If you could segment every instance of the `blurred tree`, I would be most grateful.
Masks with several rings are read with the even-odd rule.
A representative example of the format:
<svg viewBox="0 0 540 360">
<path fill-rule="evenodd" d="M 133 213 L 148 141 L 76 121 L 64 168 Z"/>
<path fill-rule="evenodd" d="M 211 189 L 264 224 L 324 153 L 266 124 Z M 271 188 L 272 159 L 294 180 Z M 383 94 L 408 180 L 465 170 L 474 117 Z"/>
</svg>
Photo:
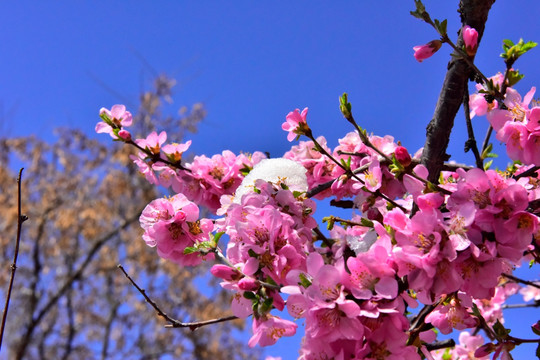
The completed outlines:
<svg viewBox="0 0 540 360">
<path fill-rule="evenodd" d="M 243 327 L 243 321 L 228 322 L 196 330 L 163 328 L 166 322 L 155 314 L 142 297 L 117 268 L 120 262 L 139 284 L 171 316 L 183 321 L 210 319 L 229 315 L 229 297 L 221 290 L 204 297 L 200 285 L 204 275 L 200 268 L 192 270 L 162 260 L 142 241 L 138 218 L 145 205 L 161 195 L 136 171 L 129 157 L 133 150 L 125 146 L 104 145 L 73 129 L 60 129 L 57 142 L 50 144 L 36 137 L 0 139 L 0 240 L 2 264 L 11 264 L 17 220 L 15 172 L 20 165 L 25 167 L 23 183 L 23 209 L 30 218 L 24 225 L 14 292 L 11 302 L 4 344 L 10 359 L 195 359 L 250 359 L 256 355 L 233 337 L 233 330 Z M 132 133 L 148 133 L 155 126 L 165 130 L 174 129 L 174 133 L 194 132 L 206 113 L 202 104 L 195 104 L 189 109 L 183 107 L 176 116 L 164 116 L 161 111 L 164 102 L 172 102 L 173 79 L 161 75 L 156 78 L 154 90 L 142 94 Z M 6 265 L 0 273 L 0 288 L 5 292 L 10 273 Z"/>
</svg>

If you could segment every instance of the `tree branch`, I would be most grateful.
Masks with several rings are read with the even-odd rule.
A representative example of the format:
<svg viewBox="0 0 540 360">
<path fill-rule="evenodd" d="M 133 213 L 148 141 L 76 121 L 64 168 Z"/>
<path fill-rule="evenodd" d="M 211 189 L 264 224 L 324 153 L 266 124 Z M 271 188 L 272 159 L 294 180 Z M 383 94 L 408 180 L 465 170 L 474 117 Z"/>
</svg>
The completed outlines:
<svg viewBox="0 0 540 360">
<path fill-rule="evenodd" d="M 231 316 L 220 318 L 203 321 L 195 322 L 188 322 L 184 323 L 170 317 L 163 311 L 159 307 L 146 293 L 144 289 L 140 288 L 137 284 L 129 275 L 125 270 L 121 264 L 119 264 L 118 267 L 132 284 L 143 296 L 148 303 L 154 308 L 158 315 L 164 318 L 169 324 L 164 327 L 182 328 L 186 327 L 193 331 L 200 327 L 212 324 L 234 320 L 239 318 L 235 316 Z"/>
<path fill-rule="evenodd" d="M 21 168 L 17 179 L 18 189 L 18 213 L 16 243 L 13 261 L 11 265 L 11 274 L 6 301 L 3 314 L 0 332 L 0 351 L 2 346 L 2 341 L 4 333 L 7 316 L 14 281 L 15 273 L 17 268 L 17 264 L 16 266 L 19 250 L 22 227 L 23 222 L 29 218 L 27 216 L 22 214 L 21 207 L 22 198 L 21 193 L 21 179 L 24 168 Z"/>
<path fill-rule="evenodd" d="M 443 163 L 450 157 L 446 153 L 454 120 L 463 99 L 465 89 L 470 72 L 470 68 L 465 60 L 452 57 L 448 65 L 448 70 L 438 100 L 433 117 L 426 129 L 426 140 L 422 156 L 422 164 L 425 165 L 429 172 L 428 180 L 432 182 L 437 182 Z M 461 15 L 461 21 L 463 25 L 468 25 L 476 29 L 479 35 L 478 42 L 480 43 L 483 34 L 489 11 L 495 0 L 460 0 L 459 11 Z M 461 34 L 456 45 L 459 48 L 463 47 L 464 43 Z"/>
</svg>

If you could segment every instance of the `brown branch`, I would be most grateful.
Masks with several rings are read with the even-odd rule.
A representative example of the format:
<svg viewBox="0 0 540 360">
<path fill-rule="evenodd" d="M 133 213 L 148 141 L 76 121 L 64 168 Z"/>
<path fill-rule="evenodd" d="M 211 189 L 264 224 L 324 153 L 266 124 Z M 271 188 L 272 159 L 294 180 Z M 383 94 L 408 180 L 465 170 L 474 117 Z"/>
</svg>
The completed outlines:
<svg viewBox="0 0 540 360">
<path fill-rule="evenodd" d="M 441 349 L 454 347 L 456 345 L 454 340 L 452 339 L 448 339 L 446 340 L 440 341 L 428 344 L 425 345 L 428 351 L 432 351 Z"/>
<path fill-rule="evenodd" d="M 538 300 L 533 303 L 512 304 L 505 304 L 501 307 L 504 309 L 514 309 L 521 308 L 536 307 L 540 307 L 540 300 L 539 302 Z"/>
<path fill-rule="evenodd" d="M 521 283 L 524 284 L 540 289 L 540 284 L 515 277 L 515 276 L 503 273 L 503 274 L 500 275 L 517 283 Z"/>
<path fill-rule="evenodd" d="M 1 351 L 3 337 L 6 323 L 9 304 L 13 287 L 15 274 L 17 268 L 17 264 L 16 266 L 19 250 L 22 227 L 23 222 L 29 218 L 27 216 L 22 214 L 21 207 L 22 209 L 21 183 L 21 179 L 24 168 L 20 168 L 17 180 L 18 188 L 18 213 L 16 243 L 13 261 L 11 265 L 11 275 L 3 314 L 1 327 L 0 332 L 0 349 Z"/>
<path fill-rule="evenodd" d="M 426 129 L 426 140 L 422 156 L 422 164 L 425 165 L 429 172 L 428 180 L 432 182 L 437 182 L 443 163 L 450 157 L 446 153 L 455 117 L 461 105 L 465 89 L 471 70 L 471 68 L 464 59 L 452 57 L 448 65 L 448 70 L 444 81 L 442 87 L 433 117 Z M 483 34 L 489 11 L 495 0 L 460 0 L 459 11 L 461 15 L 461 21 L 463 25 L 468 25 L 476 29 L 479 35 L 478 42 L 480 43 Z M 462 48 L 464 44 L 462 37 L 460 36 L 457 43 L 457 48 Z"/>
<path fill-rule="evenodd" d="M 177 328 L 188 328 L 193 331 L 200 327 L 204 326 L 233 320 L 237 319 L 239 318 L 235 316 L 231 316 L 220 318 L 203 321 L 193 322 L 182 322 L 178 320 L 174 319 L 170 317 L 163 311 L 159 307 L 146 293 L 146 291 L 138 286 L 136 282 L 130 277 L 121 264 L 119 264 L 118 267 L 123 273 L 124 275 L 132 284 L 143 296 L 148 303 L 154 308 L 157 314 L 165 319 L 169 324 L 164 327 Z"/>
<path fill-rule="evenodd" d="M 469 91 L 466 86 L 464 90 L 463 103 L 464 115 L 465 117 L 467 130 L 468 134 L 468 138 L 465 144 L 465 152 L 472 151 L 474 155 L 477 168 L 483 169 L 483 160 L 479 152 L 477 144 L 475 137 L 471 119 L 470 115 L 469 100 Z"/>
</svg>

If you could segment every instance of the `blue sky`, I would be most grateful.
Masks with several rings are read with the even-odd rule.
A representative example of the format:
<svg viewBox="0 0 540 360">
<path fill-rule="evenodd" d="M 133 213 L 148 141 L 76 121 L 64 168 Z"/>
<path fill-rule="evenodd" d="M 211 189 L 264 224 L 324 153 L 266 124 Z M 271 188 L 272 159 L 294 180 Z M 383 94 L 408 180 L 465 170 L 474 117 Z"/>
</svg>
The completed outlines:
<svg viewBox="0 0 540 360">
<path fill-rule="evenodd" d="M 433 29 L 408 14 L 414 7 L 413 1 L 346 1 L 341 3 L 317 1 L 230 2 L 156 1 L 32 1 L 0 2 L 0 131 L 7 136 L 35 134 L 52 140 L 52 130 L 59 126 L 74 126 L 92 134 L 100 107 L 128 101 L 135 104 L 141 90 L 151 85 L 152 73 L 145 61 L 158 72 L 168 73 L 179 81 L 175 98 L 177 106 L 203 101 L 209 114 L 193 139 L 192 151 L 209 156 L 226 148 L 236 152 L 262 150 L 280 157 L 290 146 L 280 126 L 287 113 L 296 108 L 309 107 L 308 121 L 315 134 L 325 134 L 331 147 L 351 129 L 338 111 L 338 95 L 348 91 L 355 117 L 364 128 L 379 135 L 390 134 L 414 151 L 423 145 L 426 126 L 432 115 L 446 69 L 450 50 L 445 46 L 436 55 L 420 64 L 414 60 L 412 47 L 437 38 Z M 476 63 L 489 76 L 505 68 L 499 56 L 502 38 L 540 41 L 540 3 L 536 0 L 497 1 L 491 12 Z M 516 88 L 524 94 L 540 80 L 540 49 L 534 49 L 515 65 L 527 76 Z M 448 19 L 449 34 L 455 34 L 459 30 L 458 1 L 426 1 L 425 5 L 433 18 Z M 462 117 L 458 117 L 449 152 L 460 162 L 473 163 L 472 155 L 462 155 L 465 127 Z M 99 83 L 103 83 L 122 96 L 110 93 Z M 485 135 L 483 130 L 476 133 L 480 139 Z M 476 119 L 479 125 L 486 120 Z"/>
</svg>

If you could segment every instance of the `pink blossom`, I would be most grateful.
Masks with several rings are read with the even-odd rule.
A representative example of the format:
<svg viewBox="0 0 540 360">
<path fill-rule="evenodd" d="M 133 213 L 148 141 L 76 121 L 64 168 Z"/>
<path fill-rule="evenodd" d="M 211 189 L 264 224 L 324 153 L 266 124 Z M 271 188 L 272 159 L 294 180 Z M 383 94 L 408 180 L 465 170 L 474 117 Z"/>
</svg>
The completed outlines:
<svg viewBox="0 0 540 360">
<path fill-rule="evenodd" d="M 119 137 L 115 134 L 124 127 L 131 126 L 132 122 L 132 116 L 130 112 L 126 110 L 125 105 L 114 105 L 110 110 L 103 108 L 100 109 L 100 117 L 107 119 L 96 124 L 95 131 L 98 133 L 108 133 L 112 138 L 116 139 Z"/>
<path fill-rule="evenodd" d="M 436 52 L 439 50 L 443 43 L 439 40 L 433 40 L 428 43 L 427 44 L 413 47 L 414 52 L 415 50 L 414 56 L 417 61 L 420 62 L 430 57 Z"/>
<path fill-rule="evenodd" d="M 540 289 L 537 287 L 532 286 L 528 285 L 520 290 L 519 292 L 523 297 L 524 301 L 527 302 L 532 301 L 530 300 L 539 301 L 540 299 Z"/>
<path fill-rule="evenodd" d="M 261 346 L 267 346 L 275 344 L 282 336 L 292 336 L 296 333 L 297 325 L 293 322 L 270 315 L 268 315 L 263 318 L 258 319 L 256 318 L 253 319 L 253 334 L 248 343 L 251 348 L 258 344 Z"/>
<path fill-rule="evenodd" d="M 191 140 L 190 140 L 185 143 L 179 143 L 181 144 L 176 143 L 164 145 L 162 149 L 163 153 L 167 156 L 168 159 L 174 162 L 179 162 L 182 158 L 183 153 L 189 148 L 192 142 Z"/>
<path fill-rule="evenodd" d="M 298 109 L 292 112 L 289 112 L 286 117 L 286 121 L 282 125 L 282 129 L 289 132 L 287 137 L 288 141 L 293 141 L 298 135 L 302 135 L 306 134 L 309 129 L 306 120 L 308 109 L 307 107 L 302 110 L 302 112 Z"/>
<path fill-rule="evenodd" d="M 153 154 L 159 154 L 161 149 L 161 145 L 163 145 L 167 138 L 167 135 L 165 131 L 162 131 L 158 136 L 157 132 L 153 131 L 144 139 L 135 139 L 135 143 L 140 146 L 140 147 L 149 151 Z"/>
</svg>

